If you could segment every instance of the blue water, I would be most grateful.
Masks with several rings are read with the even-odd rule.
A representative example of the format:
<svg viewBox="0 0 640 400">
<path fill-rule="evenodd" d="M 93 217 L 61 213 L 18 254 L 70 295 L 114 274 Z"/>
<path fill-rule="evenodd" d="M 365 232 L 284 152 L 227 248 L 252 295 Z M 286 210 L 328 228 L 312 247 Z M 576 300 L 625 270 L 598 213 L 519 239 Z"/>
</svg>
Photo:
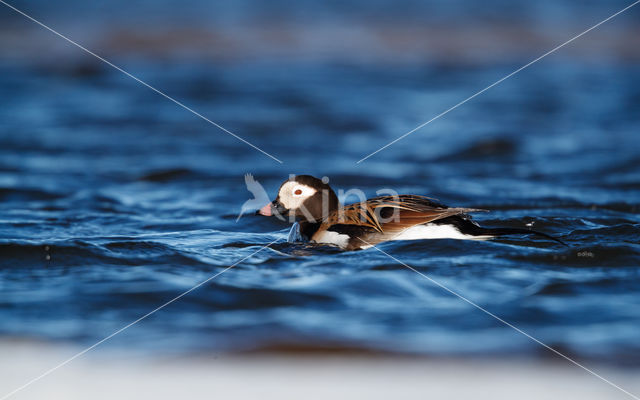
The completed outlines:
<svg viewBox="0 0 640 400">
<path fill-rule="evenodd" d="M 640 71 L 636 63 L 608 60 L 589 64 L 557 56 L 526 70 L 358 165 L 356 161 L 522 65 L 498 62 L 485 65 L 341 63 L 297 60 L 217 63 L 191 59 L 128 60 L 127 69 L 283 161 L 281 165 L 107 66 L 86 58 L 81 63 L 3 62 L 0 71 L 0 335 L 90 345 L 277 239 L 275 243 L 102 345 L 107 348 L 164 353 L 334 349 L 429 355 L 506 355 L 546 357 L 549 351 L 378 251 L 341 252 L 333 248 L 286 243 L 288 226 L 276 220 L 247 214 L 235 222 L 241 206 L 251 196 L 244 186 L 244 173 L 252 173 L 272 195 L 291 172 L 328 176 L 334 189 L 360 188 L 372 197 L 381 188 L 434 197 L 449 205 L 492 210 L 475 218 L 486 226 L 533 227 L 561 238 L 572 247 L 566 248 L 542 239 L 519 237 L 482 242 L 439 240 L 382 244 L 382 250 L 567 355 L 619 363 L 640 363 Z"/>
</svg>

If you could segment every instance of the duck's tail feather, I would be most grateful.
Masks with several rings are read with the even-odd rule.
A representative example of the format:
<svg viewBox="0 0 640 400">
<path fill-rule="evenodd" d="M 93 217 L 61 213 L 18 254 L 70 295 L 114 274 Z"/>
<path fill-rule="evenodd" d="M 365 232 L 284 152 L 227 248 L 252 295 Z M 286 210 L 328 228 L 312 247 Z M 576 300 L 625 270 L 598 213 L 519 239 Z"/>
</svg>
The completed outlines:
<svg viewBox="0 0 640 400">
<path fill-rule="evenodd" d="M 488 228 L 478 227 L 483 232 L 482 235 L 502 236 L 518 234 L 530 234 L 546 238 L 561 244 L 567 247 L 571 247 L 567 243 L 555 237 L 545 233 L 538 231 L 521 228 Z"/>
<path fill-rule="evenodd" d="M 452 216 L 432 222 L 436 224 L 450 224 L 455 226 L 462 233 L 474 236 L 494 236 L 519 235 L 536 235 L 556 242 L 568 247 L 570 247 L 568 244 L 561 240 L 543 232 L 521 228 L 510 228 L 506 227 L 490 228 L 481 227 L 471 220 L 470 218 L 462 216 Z"/>
</svg>

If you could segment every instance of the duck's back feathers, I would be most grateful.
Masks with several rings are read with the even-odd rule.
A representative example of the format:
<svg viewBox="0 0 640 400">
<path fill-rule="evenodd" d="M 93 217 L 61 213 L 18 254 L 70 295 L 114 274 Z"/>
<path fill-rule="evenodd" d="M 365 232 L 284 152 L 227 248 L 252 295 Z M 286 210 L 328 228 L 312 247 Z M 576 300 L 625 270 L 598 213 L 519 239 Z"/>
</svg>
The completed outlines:
<svg viewBox="0 0 640 400">
<path fill-rule="evenodd" d="M 392 233 L 404 230 L 412 226 L 426 223 L 451 216 L 484 210 L 468 208 L 452 208 L 442 205 L 427 197 L 412 195 L 402 195 L 398 196 L 385 196 L 373 198 L 366 201 L 345 206 L 333 213 L 321 225 L 329 226 L 338 224 L 353 225 L 371 228 L 380 233 Z"/>
<path fill-rule="evenodd" d="M 391 240 L 395 237 L 407 232 L 410 228 L 445 218 L 483 210 L 467 208 L 449 208 L 427 197 L 412 195 L 402 195 L 398 196 L 385 196 L 373 198 L 366 201 L 352 204 L 341 208 L 333 213 L 322 223 L 311 239 L 318 242 L 327 242 L 329 238 L 333 242 L 339 242 L 340 247 L 352 249 L 366 247 L 385 241 Z M 349 237 L 347 245 L 344 244 Z"/>
</svg>

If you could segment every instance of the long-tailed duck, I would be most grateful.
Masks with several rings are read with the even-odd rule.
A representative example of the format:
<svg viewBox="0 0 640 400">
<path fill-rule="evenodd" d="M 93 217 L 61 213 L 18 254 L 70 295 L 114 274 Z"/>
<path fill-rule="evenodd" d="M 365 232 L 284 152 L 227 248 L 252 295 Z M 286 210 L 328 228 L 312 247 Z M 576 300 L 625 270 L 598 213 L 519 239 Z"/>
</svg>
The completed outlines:
<svg viewBox="0 0 640 400">
<path fill-rule="evenodd" d="M 335 193 L 328 184 L 310 175 L 300 175 L 290 178 L 281 185 L 275 200 L 261 208 L 257 213 L 266 216 L 278 215 L 300 223 L 300 234 L 303 238 L 312 242 L 335 245 L 346 250 L 364 249 L 385 241 L 398 240 L 441 239 L 446 238 L 476 240 L 485 240 L 499 236 L 517 234 L 534 234 L 567 245 L 560 240 L 541 232 L 517 228 L 485 228 L 472 221 L 468 213 L 486 210 L 467 208 L 454 208 L 443 205 L 430 198 L 416 195 L 403 195 L 375 197 L 362 202 L 341 206 Z"/>
</svg>

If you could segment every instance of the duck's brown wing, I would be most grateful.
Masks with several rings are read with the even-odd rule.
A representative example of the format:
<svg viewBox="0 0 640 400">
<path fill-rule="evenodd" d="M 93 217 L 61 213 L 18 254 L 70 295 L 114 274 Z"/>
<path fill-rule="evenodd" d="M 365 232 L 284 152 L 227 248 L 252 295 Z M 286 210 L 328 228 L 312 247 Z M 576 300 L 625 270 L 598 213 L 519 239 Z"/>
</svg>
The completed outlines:
<svg viewBox="0 0 640 400">
<path fill-rule="evenodd" d="M 398 196 L 385 196 L 373 198 L 366 201 L 345 206 L 332 214 L 323 223 L 323 228 L 328 229 L 334 225 L 354 225 L 364 228 L 373 229 L 372 233 L 377 233 L 385 236 L 397 234 L 413 226 L 423 224 L 451 216 L 486 210 L 467 208 L 450 208 L 438 203 L 432 199 L 426 197 L 414 195 L 400 195 Z"/>
</svg>

